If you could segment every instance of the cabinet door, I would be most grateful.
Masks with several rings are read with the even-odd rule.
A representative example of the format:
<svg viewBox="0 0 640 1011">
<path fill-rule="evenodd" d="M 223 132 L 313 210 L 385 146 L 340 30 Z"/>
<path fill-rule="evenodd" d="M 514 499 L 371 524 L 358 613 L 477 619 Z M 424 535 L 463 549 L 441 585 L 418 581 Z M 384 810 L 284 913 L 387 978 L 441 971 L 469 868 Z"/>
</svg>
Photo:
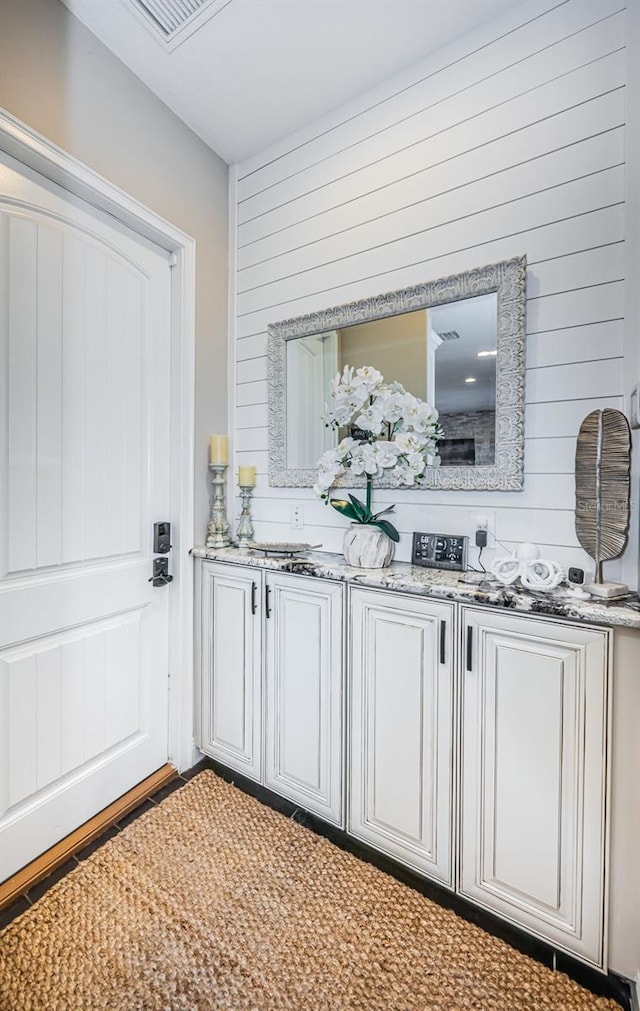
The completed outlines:
<svg viewBox="0 0 640 1011">
<path fill-rule="evenodd" d="M 445 603 L 355 588 L 351 593 L 351 787 L 349 811 L 349 831 L 374 847 L 448 886 L 452 884 L 453 694 L 453 607 Z"/>
<path fill-rule="evenodd" d="M 600 630 L 466 608 L 463 613 L 465 650 L 462 696 L 462 744 L 461 891 L 474 900 L 591 963 L 603 967 L 604 878 L 607 633 Z"/>
<path fill-rule="evenodd" d="M 266 667 L 265 784 L 275 791 L 335 824 L 342 823 L 343 607 L 343 589 L 341 585 L 321 580 L 270 574 L 266 578 L 267 614 L 265 623 L 267 643 Z"/>
<path fill-rule="evenodd" d="M 200 649 L 201 705 L 201 737 L 199 745 L 205 753 L 251 778 L 259 780 L 261 776 L 261 619 L 262 573 L 249 567 L 203 562 L 201 581 L 201 626 Z"/>
</svg>

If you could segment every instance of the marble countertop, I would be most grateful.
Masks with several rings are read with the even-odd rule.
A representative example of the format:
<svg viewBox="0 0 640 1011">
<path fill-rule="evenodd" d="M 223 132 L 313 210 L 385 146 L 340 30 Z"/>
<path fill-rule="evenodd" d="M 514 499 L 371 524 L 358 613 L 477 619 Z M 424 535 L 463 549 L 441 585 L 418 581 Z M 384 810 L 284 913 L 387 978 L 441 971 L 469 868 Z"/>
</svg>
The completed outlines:
<svg viewBox="0 0 640 1011">
<path fill-rule="evenodd" d="M 592 598 L 575 598 L 565 586 L 544 592 L 529 591 L 519 586 L 505 587 L 490 576 L 483 578 L 479 574 L 417 567 L 405 562 L 395 562 L 383 569 L 365 569 L 348 566 L 340 554 L 311 551 L 297 558 L 274 557 L 240 548 L 211 549 L 199 546 L 193 549 L 192 554 L 197 557 L 312 577 L 330 579 L 373 588 L 397 591 L 467 603 L 485 605 L 509 610 L 607 626 L 622 626 L 640 629 L 640 594 L 634 593 L 610 602 Z"/>
</svg>

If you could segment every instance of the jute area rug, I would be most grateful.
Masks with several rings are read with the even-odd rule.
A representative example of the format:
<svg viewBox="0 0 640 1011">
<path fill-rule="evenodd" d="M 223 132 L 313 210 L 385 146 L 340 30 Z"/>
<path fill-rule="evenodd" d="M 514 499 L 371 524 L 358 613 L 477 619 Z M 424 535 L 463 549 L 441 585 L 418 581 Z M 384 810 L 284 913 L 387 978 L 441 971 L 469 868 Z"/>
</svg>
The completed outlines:
<svg viewBox="0 0 640 1011">
<path fill-rule="evenodd" d="M 621 1011 L 615 1002 L 596 998 L 565 976 L 549 970 L 297 824 L 275 813 L 206 770 L 111 840 L 56 885 L 0 935 L 0 1008 L 4 1011 L 342 1011 L 354 1009 L 386 1011 Z"/>
</svg>

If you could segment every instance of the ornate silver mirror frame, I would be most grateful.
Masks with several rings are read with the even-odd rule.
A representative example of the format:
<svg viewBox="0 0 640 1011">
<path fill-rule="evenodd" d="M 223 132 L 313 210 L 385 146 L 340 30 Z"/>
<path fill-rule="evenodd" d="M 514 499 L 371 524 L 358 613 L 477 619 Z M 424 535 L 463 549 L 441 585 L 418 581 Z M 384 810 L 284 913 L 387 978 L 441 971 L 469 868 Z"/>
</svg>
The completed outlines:
<svg viewBox="0 0 640 1011">
<path fill-rule="evenodd" d="M 419 488 L 450 490 L 522 490 L 524 483 L 524 402 L 526 311 L 525 298 L 526 260 L 523 256 L 407 288 L 268 325 L 269 484 L 278 487 L 312 487 L 316 480 L 316 469 L 289 469 L 286 463 L 287 341 L 297 338 L 490 293 L 497 292 L 496 431 L 495 465 L 487 466 L 448 466 L 429 468 Z M 364 483 L 364 479 L 349 475 L 340 483 L 354 488 Z M 392 481 L 383 479 L 375 483 L 381 487 L 392 487 Z"/>
</svg>

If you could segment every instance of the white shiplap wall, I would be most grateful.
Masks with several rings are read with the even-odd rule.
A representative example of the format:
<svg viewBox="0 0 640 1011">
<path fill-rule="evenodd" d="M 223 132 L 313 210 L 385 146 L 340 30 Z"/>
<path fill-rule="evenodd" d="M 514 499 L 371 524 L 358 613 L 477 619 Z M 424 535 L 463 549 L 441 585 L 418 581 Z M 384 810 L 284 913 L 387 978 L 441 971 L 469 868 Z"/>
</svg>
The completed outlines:
<svg viewBox="0 0 640 1011">
<path fill-rule="evenodd" d="M 413 529 L 468 533 L 470 510 L 495 512 L 497 538 L 507 546 L 529 539 L 566 564 L 590 565 L 575 539 L 573 457 L 578 424 L 590 410 L 604 405 L 623 409 L 625 42 L 625 4 L 616 0 L 532 0 L 462 39 L 418 66 L 236 169 L 235 286 L 235 384 L 234 429 L 235 463 L 256 463 L 259 477 L 253 504 L 256 536 L 271 539 L 304 539 L 339 552 L 345 522 L 308 491 L 268 487 L 266 326 L 271 322 L 522 254 L 528 256 L 527 297 L 526 483 L 523 493 L 375 492 L 375 503 L 397 502 L 396 523 L 403 534 L 396 558 L 408 559 Z M 305 528 L 294 532 L 290 524 L 293 503 L 304 503 Z M 607 568 L 611 579 L 620 575 L 619 561 Z"/>
</svg>

